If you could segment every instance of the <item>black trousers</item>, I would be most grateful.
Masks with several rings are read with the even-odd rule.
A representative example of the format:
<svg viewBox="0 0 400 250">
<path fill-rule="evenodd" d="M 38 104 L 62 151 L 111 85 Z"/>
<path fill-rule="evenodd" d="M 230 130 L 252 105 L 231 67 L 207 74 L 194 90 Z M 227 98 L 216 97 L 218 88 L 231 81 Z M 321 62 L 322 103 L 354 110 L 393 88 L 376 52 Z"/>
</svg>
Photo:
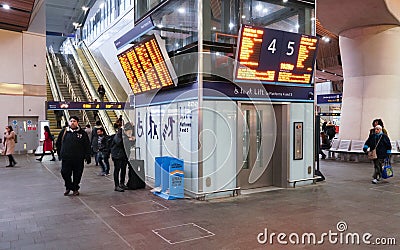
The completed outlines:
<svg viewBox="0 0 400 250">
<path fill-rule="evenodd" d="M 375 159 L 373 160 L 374 166 L 374 172 L 373 177 L 374 179 L 378 179 L 382 177 L 382 168 L 384 161 L 384 159 Z"/>
<path fill-rule="evenodd" d="M 10 166 L 14 166 L 16 163 L 16 162 L 12 154 L 8 154 L 10 155 L 7 155 L 9 160 L 9 164 Z"/>
<path fill-rule="evenodd" d="M 127 164 L 127 160 L 123 159 L 113 159 L 115 158 L 111 159 L 114 161 L 114 171 L 113 175 L 114 177 L 114 181 L 115 187 L 119 186 L 121 184 L 125 184 L 126 170 Z M 120 174 L 120 179 L 119 176 L 119 172 Z"/>
<path fill-rule="evenodd" d="M 79 185 L 80 183 L 83 172 L 84 166 L 84 159 L 62 159 L 62 163 L 61 174 L 64 180 L 65 184 L 66 190 L 78 191 L 80 187 Z"/>
</svg>

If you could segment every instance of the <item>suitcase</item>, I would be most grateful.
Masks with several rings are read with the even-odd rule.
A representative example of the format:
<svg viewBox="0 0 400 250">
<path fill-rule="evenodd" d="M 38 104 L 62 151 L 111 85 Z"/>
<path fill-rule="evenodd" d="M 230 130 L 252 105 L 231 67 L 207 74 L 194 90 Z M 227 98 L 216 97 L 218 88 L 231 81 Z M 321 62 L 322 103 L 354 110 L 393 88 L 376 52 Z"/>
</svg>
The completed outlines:
<svg viewBox="0 0 400 250">
<path fill-rule="evenodd" d="M 144 160 L 138 160 L 132 159 L 128 161 L 128 181 L 127 185 L 128 189 L 132 190 L 145 188 L 146 184 L 145 183 L 145 181 Z"/>
</svg>

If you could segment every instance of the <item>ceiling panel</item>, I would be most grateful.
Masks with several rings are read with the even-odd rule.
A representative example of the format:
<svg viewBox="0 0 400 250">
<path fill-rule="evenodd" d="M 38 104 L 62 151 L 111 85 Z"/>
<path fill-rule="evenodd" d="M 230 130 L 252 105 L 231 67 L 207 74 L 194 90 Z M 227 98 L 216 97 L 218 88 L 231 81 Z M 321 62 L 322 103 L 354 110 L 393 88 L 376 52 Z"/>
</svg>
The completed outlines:
<svg viewBox="0 0 400 250">
<path fill-rule="evenodd" d="M 6 2 L 10 7 L 10 9 L 6 9 L 2 7 L 0 7 L 0 29 L 22 32 L 28 29 L 32 12 L 34 6 L 35 0 L 14 0 Z M 2 0 L 0 3 L 1 6 L 5 4 Z"/>
</svg>

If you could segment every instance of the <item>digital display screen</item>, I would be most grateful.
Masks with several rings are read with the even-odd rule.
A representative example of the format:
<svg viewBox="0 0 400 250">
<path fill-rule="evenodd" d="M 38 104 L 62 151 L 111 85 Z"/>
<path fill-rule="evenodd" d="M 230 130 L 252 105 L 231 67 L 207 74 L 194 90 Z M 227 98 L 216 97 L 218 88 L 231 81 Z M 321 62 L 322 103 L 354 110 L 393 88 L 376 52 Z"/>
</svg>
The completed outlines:
<svg viewBox="0 0 400 250">
<path fill-rule="evenodd" d="M 62 109 L 69 110 L 124 110 L 125 108 L 125 103 L 123 102 L 64 102 L 48 101 L 47 104 L 47 109 L 52 110 L 64 110 Z"/>
<path fill-rule="evenodd" d="M 158 35 L 152 35 L 151 37 L 121 53 L 118 56 L 119 61 L 130 85 L 134 94 L 138 94 L 143 92 L 177 84 L 177 79 L 176 74 L 170 61 L 163 42 Z"/>
<path fill-rule="evenodd" d="M 241 28 L 238 43 L 238 50 L 236 58 L 237 62 L 235 66 L 235 81 L 250 81 L 289 83 L 307 84 L 311 84 L 318 43 L 318 38 L 311 36 L 258 27 L 243 25 Z"/>
</svg>

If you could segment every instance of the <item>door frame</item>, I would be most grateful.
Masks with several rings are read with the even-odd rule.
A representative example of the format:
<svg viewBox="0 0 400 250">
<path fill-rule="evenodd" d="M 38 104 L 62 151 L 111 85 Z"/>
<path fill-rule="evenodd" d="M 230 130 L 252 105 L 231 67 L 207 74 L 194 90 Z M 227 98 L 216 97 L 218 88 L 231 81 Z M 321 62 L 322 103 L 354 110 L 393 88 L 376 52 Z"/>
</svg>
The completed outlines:
<svg viewBox="0 0 400 250">
<path fill-rule="evenodd" d="M 243 116 L 244 115 L 243 110 L 244 106 L 252 106 L 257 114 L 257 106 L 263 106 L 263 110 L 273 108 L 273 104 L 264 102 L 238 102 L 237 129 L 237 146 L 236 150 L 237 156 L 236 172 L 237 170 L 236 182 L 236 186 L 241 188 L 244 189 L 249 189 L 270 186 L 274 185 L 273 161 L 272 160 L 275 149 L 276 139 L 276 133 L 277 127 L 273 128 L 273 139 L 275 143 L 272 146 L 272 155 L 261 153 L 262 158 L 261 161 L 262 167 L 261 172 L 254 168 L 258 158 L 260 155 L 257 148 L 252 152 L 248 152 L 249 157 L 251 155 L 255 158 L 249 161 L 251 165 L 248 170 L 242 168 L 243 166 L 243 128 L 248 125 L 245 124 Z M 271 140 L 265 140 L 270 137 L 269 133 L 272 133 L 264 125 L 268 124 L 268 118 L 270 116 L 268 111 L 263 113 L 264 115 L 262 121 L 261 138 L 261 150 L 267 152 L 271 152 L 271 148 L 268 149 L 265 142 Z M 250 124 L 253 128 L 255 133 L 257 124 Z M 256 180 L 250 184 L 249 180 L 255 177 L 256 175 Z M 244 185 L 240 178 L 247 178 Z M 253 137 L 257 135 L 251 134 L 248 138 L 253 138 L 253 142 L 255 142 Z M 273 120 L 276 120 L 274 111 L 272 111 Z M 250 171 L 247 173 L 241 172 L 243 171 Z"/>
</svg>

